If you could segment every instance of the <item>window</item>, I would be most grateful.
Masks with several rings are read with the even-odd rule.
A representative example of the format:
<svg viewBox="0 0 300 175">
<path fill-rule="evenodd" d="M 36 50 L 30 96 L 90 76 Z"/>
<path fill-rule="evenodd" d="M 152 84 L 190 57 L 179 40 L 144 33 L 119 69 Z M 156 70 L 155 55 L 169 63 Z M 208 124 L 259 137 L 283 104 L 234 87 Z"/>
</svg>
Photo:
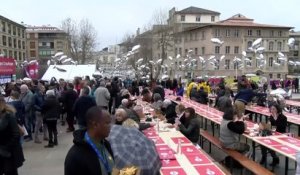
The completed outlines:
<svg viewBox="0 0 300 175">
<path fill-rule="evenodd" d="M 194 51 L 195 55 L 198 55 L 198 48 L 195 48 Z"/>
<path fill-rule="evenodd" d="M 191 32 L 190 34 L 190 41 L 194 40 L 193 39 L 193 36 Z"/>
<path fill-rule="evenodd" d="M 175 48 L 175 56 L 177 56 L 178 52 L 178 48 Z"/>
<path fill-rule="evenodd" d="M 14 48 L 17 48 L 17 41 L 14 37 L 13 42 Z"/>
<path fill-rule="evenodd" d="M 50 43 L 50 48 L 53 49 L 54 49 L 54 42 L 50 42 L 49 45 Z"/>
<path fill-rule="evenodd" d="M 205 47 L 202 47 L 201 50 L 203 56 L 205 53 Z"/>
<path fill-rule="evenodd" d="M 215 29 L 215 37 L 220 37 L 220 29 Z"/>
<path fill-rule="evenodd" d="M 25 38 L 25 30 L 22 30 L 22 38 Z M 22 57 L 25 58 L 25 57 L 26 56 Z"/>
<path fill-rule="evenodd" d="M 270 32 L 270 37 L 273 37 L 274 35 L 274 31 L 272 29 Z"/>
<path fill-rule="evenodd" d="M 9 52 L 9 57 L 13 57 L 13 53 L 10 49 Z"/>
<path fill-rule="evenodd" d="M 248 36 L 252 36 L 252 30 L 248 30 Z"/>
<path fill-rule="evenodd" d="M 18 30 L 18 36 L 21 37 L 21 31 L 19 27 Z"/>
<path fill-rule="evenodd" d="M 11 24 L 9 24 L 7 25 L 8 29 L 8 33 L 11 34 Z"/>
<path fill-rule="evenodd" d="M 247 44 L 247 49 L 250 47 L 252 47 L 252 41 L 248 41 Z"/>
<path fill-rule="evenodd" d="M 225 33 L 226 37 L 230 37 L 230 29 L 226 29 Z"/>
<path fill-rule="evenodd" d="M 16 35 L 16 26 L 13 26 L 13 35 Z"/>
<path fill-rule="evenodd" d="M 226 46 L 225 49 L 225 53 L 228 54 L 230 53 L 230 46 Z"/>
<path fill-rule="evenodd" d="M 2 22 L 2 31 L 5 32 L 6 32 L 6 24 L 3 20 Z"/>
<path fill-rule="evenodd" d="M 230 69 L 230 61 L 231 60 L 227 59 L 225 61 L 225 69 L 228 70 Z"/>
<path fill-rule="evenodd" d="M 30 49 L 35 49 L 35 42 L 30 42 Z"/>
<path fill-rule="evenodd" d="M 21 49 L 21 40 L 18 40 L 18 48 Z"/>
<path fill-rule="evenodd" d="M 25 41 L 22 41 L 22 48 L 25 49 Z"/>
<path fill-rule="evenodd" d="M 257 30 L 257 32 L 256 30 L 257 36 L 261 36 L 261 30 Z"/>
<path fill-rule="evenodd" d="M 18 57 L 18 54 L 16 50 L 14 53 L 14 57 L 17 61 Z"/>
<path fill-rule="evenodd" d="M 3 46 L 6 46 L 7 44 L 7 37 L 3 35 L 2 38 L 2 42 Z"/>
<path fill-rule="evenodd" d="M 239 53 L 239 46 L 235 46 L 234 49 L 234 53 L 237 54 Z"/>
<path fill-rule="evenodd" d="M 181 57 L 182 55 L 182 48 L 179 48 L 179 53 Z"/>
<path fill-rule="evenodd" d="M 178 65 L 177 66 L 177 62 L 175 62 L 175 69 L 176 69 Z"/>
<path fill-rule="evenodd" d="M 273 74 L 269 74 L 270 79 L 274 78 L 273 77 Z"/>
<path fill-rule="evenodd" d="M 239 31 L 240 30 L 236 29 L 234 31 L 234 37 L 239 37 Z"/>
<path fill-rule="evenodd" d="M 197 16 L 196 19 L 197 22 L 200 22 L 201 18 L 200 16 Z"/>
<path fill-rule="evenodd" d="M 219 54 L 220 52 L 220 46 L 215 46 L 215 54 Z"/>
<path fill-rule="evenodd" d="M 23 52 L 23 55 L 22 59 L 25 59 L 25 52 Z"/>
<path fill-rule="evenodd" d="M 188 49 L 185 49 L 185 57 L 188 53 Z"/>
<path fill-rule="evenodd" d="M 181 15 L 181 21 L 185 21 L 185 15 Z"/>
<path fill-rule="evenodd" d="M 185 41 L 189 40 L 188 39 L 188 35 L 186 33 L 185 35 Z"/>
<path fill-rule="evenodd" d="M 30 39 L 34 39 L 35 38 L 35 34 L 34 33 L 30 33 L 29 37 Z"/>
<path fill-rule="evenodd" d="M 282 31 L 278 31 L 278 36 L 281 37 L 282 35 Z"/>
<path fill-rule="evenodd" d="M 194 40 L 198 40 L 198 33 L 196 31 L 194 34 Z"/>
<path fill-rule="evenodd" d="M 8 37 L 8 46 L 11 47 L 12 47 L 12 38 L 10 37 Z"/>
<path fill-rule="evenodd" d="M 282 42 L 278 42 L 277 45 L 277 50 L 280 51 L 282 50 Z"/>
<path fill-rule="evenodd" d="M 22 58 L 22 53 L 20 51 L 19 54 L 18 60 L 20 61 Z"/>
<path fill-rule="evenodd" d="M 274 42 L 270 41 L 272 42 L 269 42 L 269 50 L 272 51 L 273 51 L 274 47 Z"/>
<path fill-rule="evenodd" d="M 36 57 L 36 51 L 35 50 L 31 50 L 30 52 L 30 56 L 31 58 Z"/>
<path fill-rule="evenodd" d="M 269 67 L 273 67 L 273 57 L 270 57 L 269 60 Z"/>
<path fill-rule="evenodd" d="M 205 31 L 200 32 L 202 33 L 201 38 L 203 41 L 205 38 Z"/>
<path fill-rule="evenodd" d="M 277 78 L 280 79 L 281 78 L 281 74 L 277 74 Z"/>
<path fill-rule="evenodd" d="M 211 22 L 215 22 L 215 16 L 211 16 Z"/>
</svg>

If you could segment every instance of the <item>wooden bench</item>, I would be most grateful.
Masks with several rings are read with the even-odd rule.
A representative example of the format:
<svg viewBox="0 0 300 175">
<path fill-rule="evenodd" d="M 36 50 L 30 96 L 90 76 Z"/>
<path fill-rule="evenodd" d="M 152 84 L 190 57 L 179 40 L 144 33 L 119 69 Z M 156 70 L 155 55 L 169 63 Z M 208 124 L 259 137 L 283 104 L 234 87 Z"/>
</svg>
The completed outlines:
<svg viewBox="0 0 300 175">
<path fill-rule="evenodd" d="M 221 143 L 219 139 L 215 137 L 208 132 L 203 130 L 201 130 L 200 133 L 201 138 L 200 139 L 202 149 L 203 147 L 204 140 L 207 140 L 209 143 L 209 152 L 211 152 L 211 144 L 215 145 L 216 147 L 220 149 L 229 156 L 233 159 L 240 163 L 243 167 L 247 169 L 253 173 L 257 175 L 273 175 L 274 173 L 262 166 L 256 162 L 248 158 L 242 154 L 237 151 L 223 148 Z M 230 171 L 232 172 L 232 167 L 230 167 Z"/>
</svg>

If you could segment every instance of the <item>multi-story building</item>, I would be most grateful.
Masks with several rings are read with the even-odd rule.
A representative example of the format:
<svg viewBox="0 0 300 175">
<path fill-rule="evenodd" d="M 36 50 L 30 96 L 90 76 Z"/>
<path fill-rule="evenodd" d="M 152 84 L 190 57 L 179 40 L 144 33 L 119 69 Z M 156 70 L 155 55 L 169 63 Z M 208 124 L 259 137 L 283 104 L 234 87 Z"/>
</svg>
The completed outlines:
<svg viewBox="0 0 300 175">
<path fill-rule="evenodd" d="M 26 49 L 25 26 L 24 26 L 4 17 L 0 15 L 0 54 L 9 57 L 14 58 L 16 61 L 21 62 L 25 59 L 26 54 Z"/>
<path fill-rule="evenodd" d="M 50 59 L 56 52 L 65 52 L 63 53 L 69 56 L 68 34 L 66 33 L 62 30 L 57 28 L 58 27 L 44 26 L 29 26 L 26 28 L 27 48 L 27 57 L 30 59 L 38 59 L 41 64 L 45 64 L 49 58 Z"/>
<path fill-rule="evenodd" d="M 255 73 L 259 71 L 263 73 L 272 79 L 283 78 L 288 74 L 288 69 L 287 62 L 278 66 L 274 63 L 278 60 L 278 53 L 279 51 L 288 56 L 289 48 L 286 44 L 289 38 L 289 31 L 292 27 L 263 24 L 255 23 L 253 19 L 250 19 L 240 14 L 237 14 L 228 19 L 214 23 L 201 26 L 190 29 L 174 34 L 177 39 L 175 40 L 173 56 L 180 54 L 181 58 L 175 61 L 175 63 L 173 67 L 179 75 L 183 77 L 188 76 L 193 72 L 195 76 L 207 75 L 214 76 L 226 76 L 233 77 L 248 73 Z M 258 55 L 248 49 L 257 38 L 262 38 L 261 46 L 265 48 L 263 56 L 266 61 L 265 67 L 261 68 L 256 58 Z M 244 51 L 248 54 L 245 56 L 253 62 L 241 69 L 237 69 L 238 65 L 233 63 L 234 57 L 243 58 L 242 52 Z M 184 63 L 184 59 L 186 59 L 186 54 L 197 60 L 195 64 L 194 70 L 188 70 L 178 66 L 185 64 Z M 223 55 L 226 57 L 218 63 L 218 66 L 213 68 L 208 62 L 209 57 L 214 56 L 219 59 Z M 213 38 L 217 38 L 224 42 L 222 45 L 217 45 L 210 41 Z M 207 60 L 206 65 L 200 66 L 199 56 L 201 56 Z"/>
<path fill-rule="evenodd" d="M 290 38 L 294 38 L 295 39 L 294 46 L 293 44 L 290 48 L 289 56 L 289 60 L 294 61 L 300 61 L 300 32 L 292 32 L 294 31 L 290 32 Z M 289 73 L 294 74 L 298 74 L 300 73 L 300 69 L 299 66 L 289 65 Z"/>
</svg>

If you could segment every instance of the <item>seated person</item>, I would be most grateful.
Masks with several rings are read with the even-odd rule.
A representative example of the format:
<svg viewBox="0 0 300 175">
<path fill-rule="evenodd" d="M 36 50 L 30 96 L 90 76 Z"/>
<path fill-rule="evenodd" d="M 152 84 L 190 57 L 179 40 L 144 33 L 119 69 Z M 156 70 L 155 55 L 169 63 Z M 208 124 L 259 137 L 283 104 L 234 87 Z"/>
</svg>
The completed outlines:
<svg viewBox="0 0 300 175">
<path fill-rule="evenodd" d="M 282 133 L 286 133 L 287 122 L 287 118 L 286 116 L 282 114 L 282 110 L 280 106 L 278 104 L 274 103 L 270 106 L 271 115 L 269 119 L 270 121 L 271 126 L 275 126 L 276 128 L 276 132 Z M 261 146 L 262 158 L 260 162 L 260 164 L 265 164 L 265 163 L 267 159 L 267 152 L 268 150 L 273 159 L 273 162 L 269 165 L 273 167 L 279 164 L 279 158 L 274 151 L 270 150 L 263 146 Z"/>
<path fill-rule="evenodd" d="M 155 93 L 153 96 L 153 98 L 154 102 L 150 105 L 156 110 L 161 110 L 161 108 L 163 104 L 161 95 L 158 93 Z"/>
<path fill-rule="evenodd" d="M 143 111 L 143 107 L 140 105 L 136 105 L 133 109 L 133 114 L 134 115 L 130 116 L 132 120 L 133 119 L 139 126 L 139 130 L 141 130 L 141 131 L 153 126 L 155 125 L 151 123 L 152 124 L 148 123 L 143 123 L 139 122 L 142 120 L 140 119 L 145 119 L 145 116 Z"/>
<path fill-rule="evenodd" d="M 168 123 L 174 124 L 175 122 L 176 115 L 175 106 L 172 102 L 171 100 L 167 99 L 166 98 L 163 102 L 162 109 L 163 114 L 165 115 L 166 121 Z"/>
<path fill-rule="evenodd" d="M 239 140 L 239 135 L 243 134 L 247 127 L 243 117 L 239 117 L 236 112 L 233 108 L 229 108 L 224 112 L 223 116 L 223 120 L 221 121 L 220 130 L 220 140 L 224 148 L 231 149 L 235 150 L 243 154 L 248 152 L 250 148 L 250 146 L 245 143 L 241 143 Z"/>
<path fill-rule="evenodd" d="M 190 108 L 186 108 L 185 111 L 184 118 L 185 116 L 185 122 L 184 124 L 180 123 L 179 119 L 176 120 L 175 127 L 193 143 L 196 144 L 198 143 L 200 132 L 200 123 L 195 113 L 195 111 L 194 109 L 189 107 Z"/>
<path fill-rule="evenodd" d="M 178 118 L 181 124 L 184 124 L 185 122 L 185 117 L 184 116 L 185 112 L 185 108 L 183 104 L 178 104 L 175 108 L 176 115 L 177 117 L 175 118 Z"/>
<path fill-rule="evenodd" d="M 143 89 L 141 93 L 142 97 L 142 101 L 144 101 L 150 103 L 151 103 L 152 98 L 151 93 L 149 89 L 145 88 L 146 89 Z"/>
<path fill-rule="evenodd" d="M 183 97 L 184 91 L 184 89 L 181 83 L 179 83 L 177 88 L 176 91 L 176 95 L 179 96 Z"/>
<path fill-rule="evenodd" d="M 198 90 L 198 94 L 199 98 L 197 102 L 201 103 L 202 104 L 207 104 L 208 102 L 208 96 L 207 92 L 204 91 L 204 87 L 200 87 L 199 92 Z"/>
</svg>

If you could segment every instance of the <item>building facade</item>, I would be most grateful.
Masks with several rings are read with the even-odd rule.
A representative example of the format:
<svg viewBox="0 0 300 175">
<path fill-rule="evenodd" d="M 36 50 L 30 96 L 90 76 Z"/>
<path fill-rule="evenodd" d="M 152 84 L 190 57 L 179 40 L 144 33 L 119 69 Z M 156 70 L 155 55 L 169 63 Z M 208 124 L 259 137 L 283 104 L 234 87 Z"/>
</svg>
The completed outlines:
<svg viewBox="0 0 300 175">
<path fill-rule="evenodd" d="M 56 27 L 46 26 L 28 26 L 26 29 L 27 46 L 26 51 L 27 49 L 27 56 L 30 60 L 35 59 L 39 60 L 40 64 L 44 64 L 57 52 L 64 52 L 64 54 L 69 56 L 70 55 L 68 42 L 68 34 L 61 30 Z"/>
<path fill-rule="evenodd" d="M 25 26 L 24 26 L 4 17 L 0 15 L 0 54 L 4 56 L 14 58 L 17 62 L 21 62 L 25 60 L 26 56 L 26 45 L 25 30 Z"/>
<path fill-rule="evenodd" d="M 294 38 L 295 40 L 295 41 L 294 45 L 290 47 L 289 58 L 289 60 L 294 61 L 300 61 L 300 32 L 290 32 L 290 38 Z M 294 74 L 298 75 L 300 74 L 300 70 L 299 66 L 289 65 L 289 72 L 290 74 Z"/>
<path fill-rule="evenodd" d="M 286 63 L 279 65 L 279 66 L 275 64 L 278 58 L 278 51 L 282 52 L 287 57 L 289 50 L 287 43 L 289 36 L 289 31 L 291 27 L 262 24 L 255 23 L 253 19 L 250 19 L 240 14 L 238 14 L 228 19 L 211 24 L 190 29 L 174 34 L 177 39 L 175 40 L 173 57 L 180 54 L 181 58 L 175 61 L 173 68 L 178 75 L 182 77 L 188 77 L 193 73 L 193 77 L 206 75 L 211 76 L 221 76 L 234 77 L 237 75 L 260 72 L 272 79 L 280 79 L 285 77 L 288 73 L 288 64 Z M 261 47 L 265 48 L 263 56 L 266 61 L 265 66 L 260 67 L 257 58 L 259 55 L 248 49 L 257 38 L 262 38 L 262 42 Z M 232 63 L 235 57 L 243 59 L 242 51 L 247 53 L 246 57 L 252 61 L 239 70 L 237 65 Z M 187 69 L 182 66 L 187 58 L 192 59 L 196 59 L 193 69 Z M 217 67 L 211 65 L 208 60 L 212 55 L 217 59 L 224 55 L 225 58 L 219 62 Z M 222 45 L 218 45 L 211 42 L 211 38 L 217 38 L 224 42 Z M 199 56 L 203 57 L 207 61 L 203 66 L 200 62 Z"/>
</svg>

